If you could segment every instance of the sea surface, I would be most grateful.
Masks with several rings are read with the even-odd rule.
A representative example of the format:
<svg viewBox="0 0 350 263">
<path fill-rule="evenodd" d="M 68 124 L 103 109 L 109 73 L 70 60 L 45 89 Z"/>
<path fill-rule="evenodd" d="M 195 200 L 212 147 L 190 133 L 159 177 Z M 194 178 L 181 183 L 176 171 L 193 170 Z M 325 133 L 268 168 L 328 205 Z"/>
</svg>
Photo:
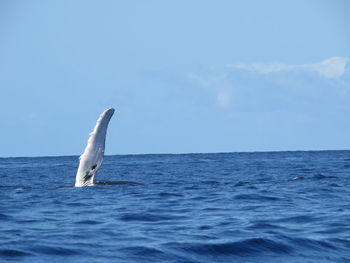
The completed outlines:
<svg viewBox="0 0 350 263">
<path fill-rule="evenodd" d="M 56 185 L 73 185 L 79 157 L 0 158 L 0 262 L 154 262 L 350 262 L 350 151 L 297 152 L 278 152 L 154 155 L 127 155 L 105 156 L 104 163 L 94 179 L 102 181 L 136 181 L 143 185 L 102 185 L 78 188 L 70 187 L 55 189 Z"/>
</svg>

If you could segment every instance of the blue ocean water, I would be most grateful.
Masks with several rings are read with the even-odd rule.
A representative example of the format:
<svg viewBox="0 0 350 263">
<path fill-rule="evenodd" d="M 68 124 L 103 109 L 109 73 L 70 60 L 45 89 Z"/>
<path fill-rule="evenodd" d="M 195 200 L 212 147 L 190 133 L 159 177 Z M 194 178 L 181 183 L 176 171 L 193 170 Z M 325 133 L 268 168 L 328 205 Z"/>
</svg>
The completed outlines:
<svg viewBox="0 0 350 263">
<path fill-rule="evenodd" d="M 207 262 L 350 262 L 350 151 L 323 151 L 319 152 L 283 152 L 159 155 L 140 155 L 106 156 L 104 162 L 96 177 L 99 181 L 137 181 L 144 185 L 103 185 L 79 188 L 70 187 L 55 189 L 56 186 L 73 184 L 78 162 L 77 157 L 7 158 L 0 158 L 0 262 Z"/>
</svg>

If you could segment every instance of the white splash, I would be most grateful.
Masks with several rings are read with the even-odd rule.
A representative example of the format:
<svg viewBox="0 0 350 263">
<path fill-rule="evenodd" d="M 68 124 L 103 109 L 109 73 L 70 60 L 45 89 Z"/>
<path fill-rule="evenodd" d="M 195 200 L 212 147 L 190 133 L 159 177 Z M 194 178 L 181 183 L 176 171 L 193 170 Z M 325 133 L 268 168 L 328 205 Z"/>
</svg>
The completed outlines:
<svg viewBox="0 0 350 263">
<path fill-rule="evenodd" d="M 106 110 L 102 113 L 97 121 L 93 131 L 89 134 L 89 138 L 85 149 L 83 153 L 80 157 L 79 167 L 76 176 L 75 188 L 76 187 L 88 186 L 93 185 L 95 175 L 97 171 L 100 167 L 102 163 L 105 149 L 105 141 L 108 125 L 110 120 L 113 115 L 115 110 L 112 108 Z"/>
</svg>

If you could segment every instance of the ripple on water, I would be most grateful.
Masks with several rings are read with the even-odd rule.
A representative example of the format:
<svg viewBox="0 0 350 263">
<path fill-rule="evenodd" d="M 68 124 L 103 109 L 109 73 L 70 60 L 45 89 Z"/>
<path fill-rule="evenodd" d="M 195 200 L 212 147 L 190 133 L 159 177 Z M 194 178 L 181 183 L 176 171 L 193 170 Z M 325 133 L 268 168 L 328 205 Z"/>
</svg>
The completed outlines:
<svg viewBox="0 0 350 263">
<path fill-rule="evenodd" d="M 14 258 L 27 256 L 31 256 L 32 254 L 27 252 L 21 251 L 23 250 L 13 249 L 0 249 L 0 254 L 2 257 L 9 258 Z"/>
<path fill-rule="evenodd" d="M 305 215 L 301 215 L 299 216 L 295 216 L 285 217 L 273 220 L 270 220 L 276 223 L 309 223 L 317 221 L 319 218 L 315 216 Z"/>
<path fill-rule="evenodd" d="M 277 197 L 271 196 L 269 196 L 257 194 L 239 194 L 234 196 L 234 199 L 241 200 L 251 200 L 255 201 L 255 200 L 260 202 L 263 201 L 268 201 L 266 202 L 274 201 L 278 201 L 282 199 Z"/>
<path fill-rule="evenodd" d="M 74 223 L 76 224 L 91 225 L 103 224 L 102 223 L 102 222 L 94 220 L 81 220 Z"/>
<path fill-rule="evenodd" d="M 294 247 L 301 247 L 304 249 L 311 249 L 315 251 L 318 251 L 326 249 L 331 249 L 333 250 L 337 248 L 330 243 L 330 242 L 322 240 L 316 240 L 308 238 L 294 238 L 286 237 L 285 240 L 288 240 L 291 245 L 294 245 Z"/>
<path fill-rule="evenodd" d="M 73 249 L 59 246 L 35 246 L 31 248 L 31 250 L 39 254 L 51 255 L 64 256 L 75 255 L 79 255 L 83 254 L 82 250 L 77 249 Z"/>
<path fill-rule="evenodd" d="M 150 213 L 126 213 L 120 217 L 120 220 L 125 221 L 132 221 L 151 222 L 155 222 L 172 220 L 176 220 L 184 217 L 180 216 L 176 216 L 162 215 Z"/>
<path fill-rule="evenodd" d="M 11 219 L 12 217 L 9 215 L 2 213 L 0 213 L 0 221 L 7 221 Z"/>
<path fill-rule="evenodd" d="M 148 258 L 149 257 L 159 257 L 157 258 L 164 256 L 165 254 L 164 252 L 158 249 L 154 248 L 147 247 L 143 246 L 130 246 L 132 247 L 128 247 L 120 249 L 119 251 L 128 255 L 132 254 L 136 256 L 140 256 Z"/>
<path fill-rule="evenodd" d="M 283 243 L 264 238 L 252 238 L 236 242 L 214 243 L 170 243 L 165 246 L 175 249 L 179 249 L 187 253 L 196 255 L 200 257 L 207 257 L 207 256 L 215 258 L 222 256 L 236 256 L 241 257 L 247 255 L 252 255 L 262 253 L 284 254 L 288 254 L 294 251 L 292 247 Z"/>
</svg>

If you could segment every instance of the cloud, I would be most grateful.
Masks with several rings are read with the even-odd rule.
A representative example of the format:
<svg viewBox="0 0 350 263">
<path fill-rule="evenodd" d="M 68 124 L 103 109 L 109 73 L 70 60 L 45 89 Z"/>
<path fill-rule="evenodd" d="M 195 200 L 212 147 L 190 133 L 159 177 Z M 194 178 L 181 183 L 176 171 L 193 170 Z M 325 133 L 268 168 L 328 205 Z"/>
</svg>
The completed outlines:
<svg viewBox="0 0 350 263">
<path fill-rule="evenodd" d="M 229 107 L 231 103 L 231 99 L 229 94 L 225 92 L 221 91 L 219 91 L 217 95 L 217 101 L 220 107 L 224 108 L 228 108 Z"/>
<path fill-rule="evenodd" d="M 336 78 L 341 77 L 344 73 L 346 69 L 347 64 L 350 60 L 348 58 L 340 57 L 333 57 L 317 63 L 295 65 L 291 65 L 282 63 L 262 63 L 240 64 L 229 64 L 228 67 L 238 69 L 246 70 L 262 74 L 275 73 L 273 72 L 289 71 L 296 70 L 316 72 L 322 76 L 328 78 Z"/>
<path fill-rule="evenodd" d="M 263 64 L 259 63 L 247 64 L 233 64 L 228 67 L 224 65 L 220 67 L 212 67 L 206 70 L 195 71 L 187 75 L 187 79 L 202 89 L 201 94 L 206 96 L 206 102 L 208 107 L 213 106 L 220 108 L 225 109 L 229 112 L 267 112 L 288 111 L 317 114 L 321 112 L 337 111 L 350 112 L 350 105 L 348 102 L 350 98 L 350 74 L 349 59 L 340 57 L 333 57 L 317 63 L 295 65 L 291 65 L 283 63 L 277 63 Z"/>
<path fill-rule="evenodd" d="M 339 57 L 334 57 L 323 61 L 321 63 L 315 64 L 305 65 L 305 67 L 316 71 L 320 74 L 328 78 L 334 78 L 342 76 L 344 74 L 346 66 L 349 60 L 350 59 Z"/>
<path fill-rule="evenodd" d="M 224 108 L 229 108 L 231 105 L 233 94 L 234 89 L 229 75 L 225 73 L 203 75 L 191 73 L 188 75 L 188 79 L 196 83 L 210 91 L 210 92 L 215 94 L 216 98 L 216 103 L 219 107 Z"/>
<path fill-rule="evenodd" d="M 265 64 L 257 63 L 254 63 L 250 64 L 229 64 L 228 67 L 236 69 L 241 69 L 263 74 L 276 72 L 288 70 L 291 70 L 295 67 L 285 64 L 277 63 Z"/>
</svg>

